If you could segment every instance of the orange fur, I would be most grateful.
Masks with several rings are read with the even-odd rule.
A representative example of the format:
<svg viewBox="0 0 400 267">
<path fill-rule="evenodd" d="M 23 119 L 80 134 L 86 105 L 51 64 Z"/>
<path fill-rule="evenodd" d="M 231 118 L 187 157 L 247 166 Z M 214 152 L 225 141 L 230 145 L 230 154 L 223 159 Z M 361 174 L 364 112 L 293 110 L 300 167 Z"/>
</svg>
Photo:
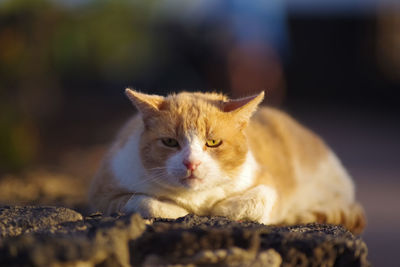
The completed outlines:
<svg viewBox="0 0 400 267">
<path fill-rule="evenodd" d="M 138 212 L 147 217 L 179 217 L 191 212 L 203 215 L 221 215 L 236 219 L 244 219 L 255 220 L 263 223 L 286 224 L 313 222 L 321 222 L 343 224 L 356 233 L 363 229 L 365 222 L 362 208 L 355 202 L 353 185 L 351 179 L 333 153 L 320 138 L 284 113 L 275 109 L 263 107 L 256 111 L 258 104 L 263 100 L 263 94 L 237 100 L 229 100 L 225 95 L 214 93 L 189 93 L 185 92 L 164 97 L 127 90 L 127 94 L 140 113 L 127 123 L 117 138 L 93 181 L 89 197 L 93 208 L 108 213 L 120 210 Z M 185 174 L 170 175 L 174 171 L 182 171 L 181 157 L 202 162 L 198 170 L 192 172 L 197 177 L 184 186 Z M 161 138 L 172 138 L 177 140 L 179 147 L 167 147 L 160 142 Z M 206 147 L 206 141 L 211 139 L 222 140 L 222 144 L 217 147 Z"/>
</svg>

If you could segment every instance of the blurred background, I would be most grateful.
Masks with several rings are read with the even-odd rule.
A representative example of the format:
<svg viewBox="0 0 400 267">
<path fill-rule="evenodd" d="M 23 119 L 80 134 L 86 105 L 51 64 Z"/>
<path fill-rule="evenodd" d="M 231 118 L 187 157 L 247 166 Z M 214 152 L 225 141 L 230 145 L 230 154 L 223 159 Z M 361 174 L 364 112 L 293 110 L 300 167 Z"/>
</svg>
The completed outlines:
<svg viewBox="0 0 400 267">
<path fill-rule="evenodd" d="M 117 0 L 0 0 L 0 204 L 62 204 L 85 212 L 87 186 L 106 148 L 121 125 L 135 111 L 124 96 L 123 89 L 128 86 L 150 93 L 165 94 L 175 91 L 222 91 L 235 98 L 264 90 L 267 94 L 265 104 L 276 106 L 286 111 L 321 135 L 337 153 L 357 183 L 357 195 L 366 208 L 369 225 L 363 236 L 369 248 L 369 258 L 375 266 L 397 266 L 396 254 L 400 247 L 400 182 L 399 178 L 400 124 L 400 106 L 397 92 L 400 88 L 400 2 L 396 0 L 252 0 L 213 1 L 209 0 L 155 0 L 139 1 Z"/>
</svg>

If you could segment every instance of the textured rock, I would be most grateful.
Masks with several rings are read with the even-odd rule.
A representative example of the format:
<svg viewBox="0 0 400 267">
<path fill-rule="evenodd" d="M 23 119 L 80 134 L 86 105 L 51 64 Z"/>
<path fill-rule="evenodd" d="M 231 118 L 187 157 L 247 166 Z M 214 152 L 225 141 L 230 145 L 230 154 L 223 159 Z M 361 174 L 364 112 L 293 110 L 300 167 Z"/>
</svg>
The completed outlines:
<svg viewBox="0 0 400 267">
<path fill-rule="evenodd" d="M 166 261 L 166 259 L 155 254 L 152 254 L 146 257 L 145 261 L 139 264 L 141 266 L 228 266 L 235 267 L 248 266 L 257 267 L 261 266 L 276 267 L 280 266 L 282 261 L 281 257 L 277 252 L 272 249 L 255 254 L 246 250 L 235 247 L 229 249 L 207 250 L 202 251 L 189 258 L 179 260 L 179 263 L 173 263 Z M 138 264 L 134 264 L 135 267 Z"/>
<path fill-rule="evenodd" d="M 84 220 L 81 214 L 70 209 L 59 207 L 51 207 L 19 206 L 5 206 L 0 208 L 0 237 L 9 236 L 15 236 L 26 233 L 33 232 L 51 232 L 49 233 L 65 232 L 65 224 L 73 222 L 78 222 Z M 84 226 L 78 228 L 78 224 L 74 224 L 74 230 L 83 230 Z"/>
<path fill-rule="evenodd" d="M 15 220 L 21 225 L 27 225 L 24 231 L 5 231 L 0 242 L 0 266 L 125 266 L 129 266 L 130 253 L 128 244 L 129 240 L 137 238 L 145 229 L 145 222 L 138 214 L 123 216 L 117 214 L 113 217 L 105 217 L 95 214 L 84 219 L 79 213 L 63 208 L 39 207 L 28 207 L 24 208 L 18 207 L 5 207 L 6 212 L 0 219 L 0 223 L 8 230 Z M 68 216 L 58 215 L 59 211 L 76 215 Z M 36 217 L 31 219 L 28 214 L 32 214 Z M 7 219 L 7 214 L 14 217 Z M 20 211 L 21 216 L 17 217 Z"/>
<path fill-rule="evenodd" d="M 220 217 L 202 217 L 190 215 L 174 220 L 157 219 L 147 226 L 141 216 L 116 214 L 110 217 L 104 217 L 99 213 L 84 218 L 78 213 L 64 208 L 44 207 L 6 207 L 0 208 L 0 266 L 169 266 L 368 266 L 366 245 L 360 238 L 353 235 L 341 226 L 315 224 L 287 227 L 267 226 L 251 222 L 236 222 Z"/>
<path fill-rule="evenodd" d="M 282 260 L 282 266 L 369 266 L 367 259 L 367 248 L 364 242 L 358 237 L 354 236 L 344 228 L 340 226 L 313 224 L 298 226 L 285 227 L 267 226 L 251 222 L 236 222 L 220 217 L 201 217 L 193 215 L 189 215 L 177 220 L 157 220 L 149 226 L 146 232 L 136 240 L 131 241 L 131 251 L 137 252 L 132 255 L 132 265 L 139 265 L 145 263 L 160 263 L 165 262 L 175 265 L 193 263 L 197 265 L 212 265 L 210 264 L 233 266 L 237 261 L 242 263 L 238 265 L 257 266 L 261 258 L 268 260 L 272 266 L 278 265 Z M 234 251 L 241 256 L 237 257 L 226 257 Z M 261 254 L 269 251 L 269 256 Z M 219 259 L 215 264 L 216 258 Z"/>
</svg>

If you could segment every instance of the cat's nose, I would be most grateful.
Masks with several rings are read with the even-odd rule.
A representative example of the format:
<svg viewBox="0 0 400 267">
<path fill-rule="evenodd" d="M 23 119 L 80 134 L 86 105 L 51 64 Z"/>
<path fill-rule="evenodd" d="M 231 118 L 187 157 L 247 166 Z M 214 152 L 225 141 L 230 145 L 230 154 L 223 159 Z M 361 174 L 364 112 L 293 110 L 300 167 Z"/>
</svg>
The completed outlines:
<svg viewBox="0 0 400 267">
<path fill-rule="evenodd" d="M 197 160 L 184 160 L 183 163 L 186 167 L 188 170 L 193 171 L 197 169 L 197 168 L 201 163 L 201 161 Z"/>
</svg>

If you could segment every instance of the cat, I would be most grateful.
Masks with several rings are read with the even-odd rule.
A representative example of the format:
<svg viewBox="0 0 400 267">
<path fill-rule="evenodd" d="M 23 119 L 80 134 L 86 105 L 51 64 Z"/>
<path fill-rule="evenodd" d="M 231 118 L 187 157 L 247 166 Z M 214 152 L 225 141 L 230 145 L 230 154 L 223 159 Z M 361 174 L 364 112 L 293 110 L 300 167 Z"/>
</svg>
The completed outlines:
<svg viewBox="0 0 400 267">
<path fill-rule="evenodd" d="M 354 185 L 350 177 L 336 156 L 320 138 L 285 113 L 273 108 L 259 106 L 264 97 L 264 92 L 253 96 L 232 100 L 222 94 L 215 93 L 183 92 L 166 96 L 144 94 L 127 88 L 125 93 L 139 112 L 124 126 L 104 159 L 98 172 L 92 182 L 89 198 L 92 208 L 108 214 L 119 211 L 140 213 L 144 218 L 178 218 L 188 214 L 225 216 L 233 220 L 243 221 L 248 220 L 265 224 L 286 225 L 315 222 L 337 224 L 342 224 L 354 233 L 360 233 L 365 225 L 365 217 L 361 205 L 355 201 Z"/>
</svg>

